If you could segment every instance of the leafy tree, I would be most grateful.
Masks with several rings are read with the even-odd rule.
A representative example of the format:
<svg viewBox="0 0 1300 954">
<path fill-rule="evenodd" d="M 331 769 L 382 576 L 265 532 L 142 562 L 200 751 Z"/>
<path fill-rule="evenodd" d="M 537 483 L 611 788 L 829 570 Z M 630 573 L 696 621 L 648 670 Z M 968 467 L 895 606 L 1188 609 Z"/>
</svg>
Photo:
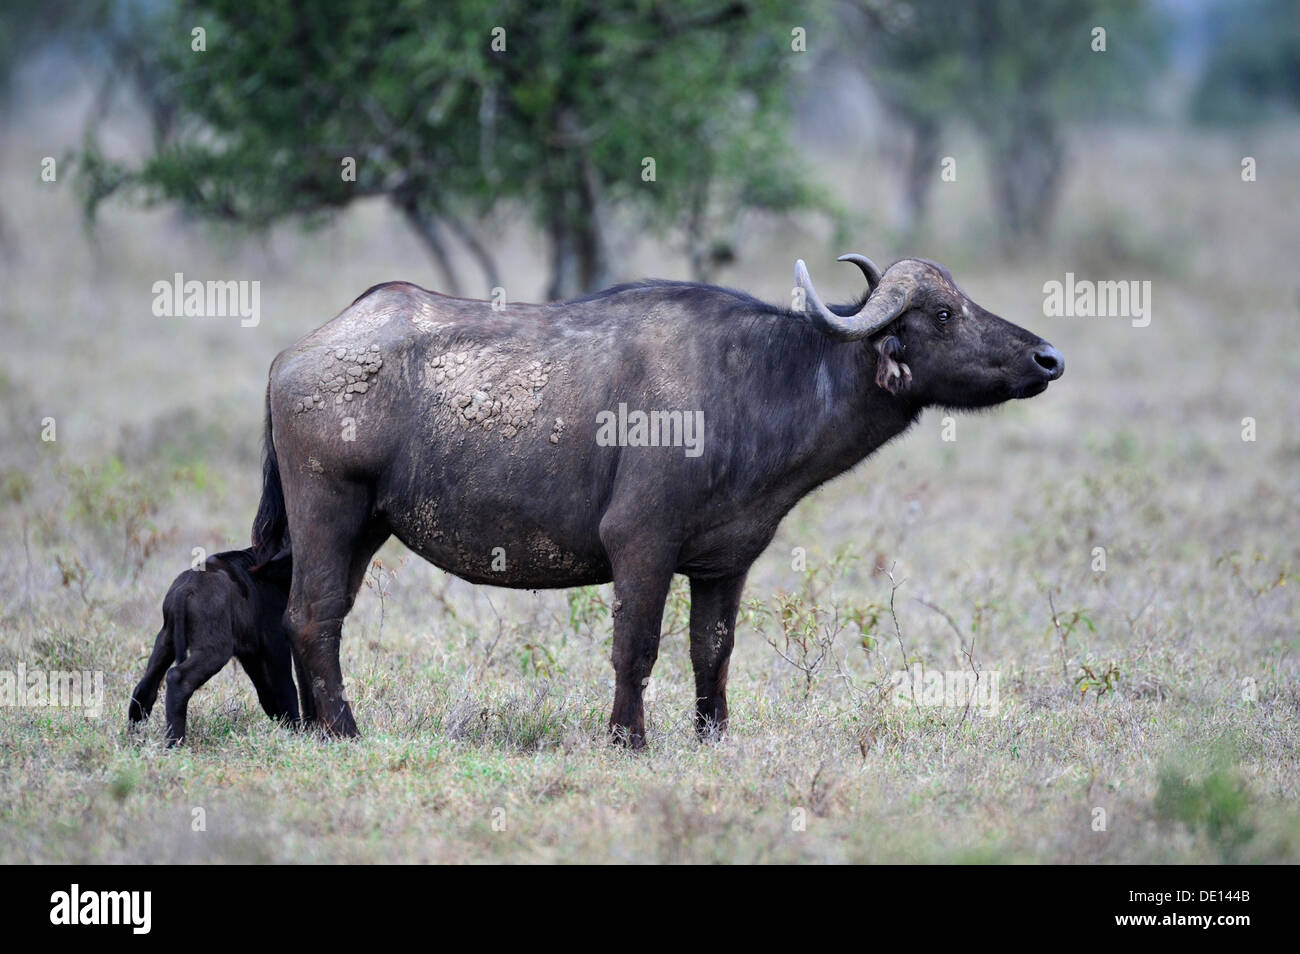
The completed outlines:
<svg viewBox="0 0 1300 954">
<path fill-rule="evenodd" d="M 344 5 L 330 0 L 183 0 L 135 36 L 154 78 L 151 88 L 171 119 L 150 155 L 137 165 L 108 159 L 90 136 L 84 151 L 89 209 L 121 191 L 144 203 L 174 202 L 205 217 L 262 227 L 288 217 L 316 222 L 363 196 L 383 196 L 398 208 L 441 266 L 447 291 L 460 290 L 449 259 L 453 242 L 470 250 L 491 288 L 502 274 L 477 224 L 494 212 L 521 210 L 544 228 L 550 259 L 549 297 L 562 297 L 603 286 L 614 274 L 609 245 L 610 209 L 628 210 L 627 222 L 660 230 L 683 228 L 698 275 L 726 256 L 709 245 L 741 209 L 830 208 L 819 192 L 805 185 L 785 129 L 787 79 L 798 55 L 791 48 L 791 24 L 775 0 L 691 0 L 670 4 L 639 0 L 361 0 Z M 203 28 L 205 51 L 193 50 L 195 28 Z M 348 157 L 355 161 L 355 182 L 343 175 Z"/>
<path fill-rule="evenodd" d="M 1293 0 L 1242 0 L 1228 7 L 1211 9 L 1207 14 L 1206 31 L 1214 45 L 1191 101 L 1192 115 L 1196 120 L 1232 125 L 1261 120 L 1280 110 L 1300 108 L 1300 6 Z"/>
<path fill-rule="evenodd" d="M 866 51 L 862 59 L 870 78 L 884 100 L 912 131 L 917 144 L 911 153 L 908 192 L 916 214 L 920 212 L 938 172 L 938 144 L 941 131 L 953 122 L 968 122 L 982 140 L 988 155 L 992 191 L 1009 251 L 1046 233 L 1065 160 L 1062 129 L 1067 120 L 1138 105 L 1141 90 L 1162 59 L 1156 20 L 1141 0 L 910 0 L 858 0 L 855 42 Z M 1105 52 L 1094 49 L 1097 27 L 1105 29 Z"/>
</svg>

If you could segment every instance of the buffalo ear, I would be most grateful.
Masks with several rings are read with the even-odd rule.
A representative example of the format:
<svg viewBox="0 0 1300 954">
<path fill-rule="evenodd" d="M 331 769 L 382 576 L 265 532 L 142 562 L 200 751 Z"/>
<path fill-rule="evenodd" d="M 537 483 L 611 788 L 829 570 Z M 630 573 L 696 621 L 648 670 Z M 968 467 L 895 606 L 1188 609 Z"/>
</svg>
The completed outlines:
<svg viewBox="0 0 1300 954">
<path fill-rule="evenodd" d="M 909 387 L 911 382 L 911 374 L 909 366 L 900 360 L 904 351 L 902 343 L 895 335 L 888 335 L 875 344 L 878 357 L 875 381 L 877 385 L 891 394 L 897 394 Z"/>
</svg>

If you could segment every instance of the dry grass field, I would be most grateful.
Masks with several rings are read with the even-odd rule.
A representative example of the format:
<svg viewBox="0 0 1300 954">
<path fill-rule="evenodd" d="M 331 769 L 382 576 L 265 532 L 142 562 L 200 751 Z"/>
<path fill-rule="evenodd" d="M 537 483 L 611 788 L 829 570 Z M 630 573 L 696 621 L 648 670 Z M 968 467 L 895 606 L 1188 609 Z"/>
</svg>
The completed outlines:
<svg viewBox="0 0 1300 954">
<path fill-rule="evenodd" d="M 529 593 L 474 587 L 445 575 L 391 542 L 381 551 L 344 633 L 343 668 L 363 739 L 336 744 L 271 725 L 234 664 L 194 697 L 187 747 L 165 751 L 159 711 L 141 743 L 125 735 L 126 702 L 159 626 L 161 598 L 194 549 L 245 545 L 259 487 L 262 394 L 271 357 L 375 282 L 398 278 L 437 284 L 417 245 L 383 206 L 359 207 L 322 232 L 277 231 L 261 240 L 218 234 L 169 213 L 110 208 L 87 236 L 71 182 L 41 183 L 39 159 L 75 144 L 82 100 L 63 110 L 10 115 L 0 136 L 4 246 L 0 259 L 0 669 L 102 670 L 106 684 L 102 716 L 46 707 L 0 707 L 0 862 L 61 862 L 1276 862 L 1300 859 L 1300 637 L 1297 633 L 1300 562 L 1300 282 L 1295 267 L 1300 129 L 1272 127 L 1249 138 L 1162 128 L 1077 130 L 1054 242 L 1013 265 L 991 258 L 986 191 L 976 155 L 940 192 L 921 248 L 900 248 L 875 210 L 887 208 L 891 177 L 872 156 L 817 156 L 817 169 L 863 219 L 856 248 L 880 260 L 912 252 L 945 261 L 977 302 L 1047 337 L 1066 355 L 1067 374 L 1042 397 L 955 420 L 955 440 L 945 440 L 943 413 L 928 412 L 912 432 L 798 506 L 751 574 L 731 668 L 732 732 L 718 745 L 695 741 L 683 587 L 673 592 L 649 707 L 650 747 L 635 755 L 606 744 L 603 729 L 612 695 L 607 589 Z M 824 228 L 755 220 L 726 282 L 773 301 L 788 299 L 792 260 L 807 258 L 822 289 L 844 299 L 858 292 L 856 272 L 836 265 Z M 262 281 L 262 321 L 153 318 L 150 285 L 175 273 Z M 1042 284 L 1065 276 L 1152 281 L 1153 320 L 1044 318 Z M 1000 690 L 996 712 L 897 703 L 890 678 L 906 665 L 932 672 L 977 670 Z M 517 298 L 536 296 L 545 264 L 529 227 L 503 219 L 493 227 Z M 686 278 L 684 260 L 653 237 L 628 248 L 628 274 Z M 1259 182 L 1239 180 L 1243 154 L 1259 158 Z M 42 441 L 43 419 L 54 418 L 57 440 Z"/>
</svg>

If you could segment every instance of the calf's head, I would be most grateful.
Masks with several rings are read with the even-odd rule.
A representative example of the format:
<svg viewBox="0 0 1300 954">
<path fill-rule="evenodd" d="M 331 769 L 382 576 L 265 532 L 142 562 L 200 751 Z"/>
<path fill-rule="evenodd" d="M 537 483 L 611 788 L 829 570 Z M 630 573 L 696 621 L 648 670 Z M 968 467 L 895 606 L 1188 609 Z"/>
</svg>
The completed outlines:
<svg viewBox="0 0 1300 954">
<path fill-rule="evenodd" d="M 983 309 L 959 289 L 946 267 L 923 259 L 902 259 L 883 272 L 863 255 L 851 254 L 839 259 L 860 266 L 868 281 L 868 294 L 858 306 L 827 308 L 815 290 L 803 260 L 796 262 L 796 285 L 804 291 L 807 317 L 825 334 L 838 341 L 866 341 L 876 355 L 876 384 L 893 394 L 902 395 L 922 405 L 937 405 L 955 408 L 978 408 L 1039 394 L 1064 372 L 1064 359 L 1055 348 L 1037 336 Z"/>
</svg>

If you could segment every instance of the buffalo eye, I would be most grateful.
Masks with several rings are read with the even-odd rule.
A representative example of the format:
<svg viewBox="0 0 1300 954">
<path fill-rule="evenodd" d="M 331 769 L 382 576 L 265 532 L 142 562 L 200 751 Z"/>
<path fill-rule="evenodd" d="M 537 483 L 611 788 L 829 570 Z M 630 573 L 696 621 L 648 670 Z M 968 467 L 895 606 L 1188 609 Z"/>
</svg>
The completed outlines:
<svg viewBox="0 0 1300 954">
<path fill-rule="evenodd" d="M 948 309 L 940 309 L 936 314 L 936 318 L 941 322 L 946 322 L 950 317 L 950 313 Z"/>
</svg>

